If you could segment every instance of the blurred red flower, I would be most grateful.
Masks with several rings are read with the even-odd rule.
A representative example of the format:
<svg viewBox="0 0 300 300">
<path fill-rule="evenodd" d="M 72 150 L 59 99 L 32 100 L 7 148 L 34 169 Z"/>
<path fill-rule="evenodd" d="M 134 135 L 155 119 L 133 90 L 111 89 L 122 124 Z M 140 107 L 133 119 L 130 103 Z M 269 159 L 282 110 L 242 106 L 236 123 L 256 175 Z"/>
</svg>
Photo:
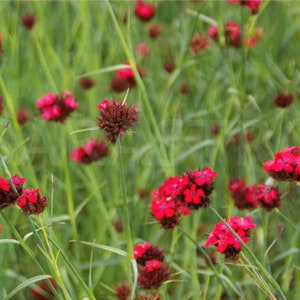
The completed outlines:
<svg viewBox="0 0 300 300">
<path fill-rule="evenodd" d="M 33 30 L 32 29 L 36 21 L 36 18 L 34 14 L 27 14 L 23 16 L 21 20 L 22 20 L 23 25 L 29 30 Z"/>
<path fill-rule="evenodd" d="M 142 0 L 136 0 L 135 11 L 134 9 L 135 14 L 139 19 L 143 21 L 147 21 L 151 19 L 154 15 L 155 14 L 155 10 L 154 7 L 146 3 Z"/>
<path fill-rule="evenodd" d="M 49 285 L 48 281 L 44 280 L 39 284 L 37 288 L 35 288 L 31 289 L 31 292 L 32 300 L 42 300 L 53 299 L 54 294 L 53 293 Z M 49 281 L 53 288 L 56 288 L 57 286 L 57 285 L 54 279 L 50 278 Z"/>
<path fill-rule="evenodd" d="M 32 214 L 39 214 L 43 212 L 47 204 L 47 200 L 45 196 L 41 197 L 40 194 L 39 189 L 31 190 L 33 189 L 24 189 L 23 193 L 19 196 L 18 201 L 18 205 L 22 210 L 25 214 L 29 215 Z"/>
</svg>

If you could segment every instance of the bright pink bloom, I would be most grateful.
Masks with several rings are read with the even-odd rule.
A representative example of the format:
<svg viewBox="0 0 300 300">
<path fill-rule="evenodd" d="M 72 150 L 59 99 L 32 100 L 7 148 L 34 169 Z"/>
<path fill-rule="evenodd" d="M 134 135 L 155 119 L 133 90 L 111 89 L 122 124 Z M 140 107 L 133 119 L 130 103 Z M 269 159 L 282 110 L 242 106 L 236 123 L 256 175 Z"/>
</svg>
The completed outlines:
<svg viewBox="0 0 300 300">
<path fill-rule="evenodd" d="M 33 190 L 29 189 L 24 189 L 23 193 L 22 193 L 18 199 L 18 205 L 22 210 L 24 213 L 29 215 L 32 214 L 39 214 L 43 212 L 47 204 L 47 200 L 46 197 L 41 197 L 38 189 Z"/>
<path fill-rule="evenodd" d="M 121 78 L 124 79 L 132 78 L 134 77 L 134 73 L 129 63 L 127 62 L 124 64 L 127 65 L 127 66 L 117 71 L 117 75 Z"/>
<path fill-rule="evenodd" d="M 153 260 L 157 260 L 163 262 L 164 258 L 163 250 L 162 250 L 155 246 L 147 242 L 145 242 L 135 246 L 134 251 L 134 257 L 139 265 L 145 266 L 147 262 L 148 261 Z"/>
<path fill-rule="evenodd" d="M 3 34 L 0 33 L 0 54 L 4 53 L 3 52 L 2 43 L 3 38 Z"/>
<path fill-rule="evenodd" d="M 227 45 L 230 46 L 237 48 L 239 48 L 241 45 L 242 40 L 241 33 L 241 29 L 239 25 L 233 22 L 229 22 L 225 24 L 224 28 L 225 40 Z"/>
<path fill-rule="evenodd" d="M 143 268 L 145 271 L 150 272 L 151 272 L 157 269 L 161 269 L 162 265 L 162 262 L 160 260 L 156 259 L 151 259 L 153 260 L 148 260 Z"/>
<path fill-rule="evenodd" d="M 218 40 L 218 27 L 215 25 L 213 25 L 209 27 L 207 31 L 207 35 L 212 39 L 217 42 Z"/>
<path fill-rule="evenodd" d="M 64 123 L 69 114 L 78 108 L 78 105 L 75 99 L 71 93 L 67 91 L 63 91 L 60 95 L 56 95 L 52 93 L 47 94 L 42 97 L 37 101 L 36 106 L 40 111 L 42 118 L 48 121 L 58 121 Z"/>
<path fill-rule="evenodd" d="M 134 258 L 136 258 L 134 259 L 141 258 L 148 249 L 152 247 L 152 245 L 150 243 L 146 242 L 139 244 L 134 247 Z"/>
<path fill-rule="evenodd" d="M 155 14 L 155 10 L 154 7 L 148 4 L 141 0 L 137 0 L 136 2 L 135 11 L 134 9 L 135 14 L 139 19 L 143 21 L 147 21 L 151 19 L 154 15 Z"/>
<path fill-rule="evenodd" d="M 79 163 L 89 164 L 95 161 L 97 161 L 106 156 L 108 152 L 108 148 L 106 145 L 104 140 L 99 141 L 93 140 L 89 140 L 84 146 L 77 148 L 73 149 L 71 153 L 70 158 L 76 162 Z"/>
<path fill-rule="evenodd" d="M 205 246 L 206 248 L 210 246 L 215 246 L 217 252 L 224 253 L 226 257 L 232 260 L 237 260 L 242 244 L 233 234 L 227 227 L 223 222 L 218 222 L 215 226 L 210 233 L 208 238 L 206 241 Z M 239 217 L 235 216 L 228 220 L 224 220 L 231 228 L 240 238 L 244 243 L 248 243 L 250 235 L 250 231 L 256 227 L 252 220 L 248 215 L 244 218 Z"/>
</svg>

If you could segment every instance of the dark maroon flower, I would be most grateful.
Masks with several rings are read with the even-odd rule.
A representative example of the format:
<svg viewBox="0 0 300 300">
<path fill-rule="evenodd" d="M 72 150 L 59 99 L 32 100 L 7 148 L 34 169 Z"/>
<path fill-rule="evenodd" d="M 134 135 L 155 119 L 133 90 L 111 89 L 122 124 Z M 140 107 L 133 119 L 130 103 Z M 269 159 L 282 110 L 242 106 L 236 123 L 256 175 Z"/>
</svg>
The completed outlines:
<svg viewBox="0 0 300 300">
<path fill-rule="evenodd" d="M 84 77 L 80 78 L 79 82 L 80 86 L 84 89 L 90 89 L 96 84 L 94 80 L 92 78 L 88 77 Z"/>
<path fill-rule="evenodd" d="M 71 93 L 67 91 L 63 91 L 60 95 L 56 95 L 52 93 L 48 93 L 39 99 L 36 104 L 36 107 L 40 110 L 42 118 L 47 121 L 58 121 L 64 123 L 66 118 L 70 115 L 69 114 L 78 108 L 78 104 L 77 104 L 76 100 Z"/>
<path fill-rule="evenodd" d="M 49 285 L 48 281 L 45 280 L 41 282 L 37 288 L 33 288 L 31 291 L 31 295 L 33 297 L 29 299 L 36 300 L 42 300 L 53 299 L 54 295 Z M 56 288 L 57 286 L 56 281 L 55 283 L 54 279 L 50 278 L 49 281 L 53 288 Z"/>
<path fill-rule="evenodd" d="M 280 93 L 274 100 L 274 104 L 279 107 L 281 108 L 285 108 L 289 106 L 293 101 L 294 99 L 294 95 L 292 94 L 288 94 Z"/>
<path fill-rule="evenodd" d="M 211 128 L 211 131 L 212 135 L 217 136 L 219 134 L 220 130 L 220 129 L 219 125 L 215 124 L 213 124 Z"/>
<path fill-rule="evenodd" d="M 274 155 L 274 159 L 266 162 L 263 164 L 263 168 L 265 172 L 266 172 L 272 177 L 277 180 L 282 181 L 300 182 L 300 147 L 295 146 L 287 148 L 281 150 Z"/>
<path fill-rule="evenodd" d="M 138 284 L 140 288 L 148 290 L 157 289 L 167 280 L 169 279 L 171 273 L 170 272 L 169 267 L 168 265 L 164 266 L 163 267 L 160 261 L 153 260 L 148 262 L 148 264 L 139 270 L 138 280 Z"/>
<path fill-rule="evenodd" d="M 119 233 L 123 231 L 123 225 L 121 220 L 119 219 L 117 220 L 113 223 L 113 225 L 114 227 L 117 232 Z"/>
<path fill-rule="evenodd" d="M 139 244 L 134 247 L 134 258 L 136 259 L 137 263 L 143 266 L 145 266 L 147 261 L 155 259 L 159 261 L 163 262 L 164 258 L 163 250 L 162 250 L 155 246 L 147 242 L 145 242 L 140 244 Z"/>
<path fill-rule="evenodd" d="M 4 53 L 3 52 L 2 43 L 3 38 L 3 34 L 0 33 L 0 54 Z"/>
<path fill-rule="evenodd" d="M 141 20 L 143 21 L 147 21 L 154 17 L 155 11 L 154 7 L 146 3 L 142 0 L 136 0 L 136 4 L 135 9 L 134 11 L 136 16 Z"/>
<path fill-rule="evenodd" d="M 75 162 L 80 163 L 89 164 L 95 161 L 97 161 L 106 156 L 107 156 L 108 152 L 108 148 L 105 143 L 104 139 L 100 141 L 93 140 L 89 140 L 84 146 L 77 148 L 73 149 L 70 158 L 74 160 Z"/>
<path fill-rule="evenodd" d="M 100 116 L 97 121 L 98 122 L 98 126 L 106 132 L 107 139 L 112 143 L 116 142 L 117 138 L 122 136 L 129 130 L 137 123 L 139 117 L 137 108 L 133 105 L 129 105 L 125 102 L 118 102 L 114 100 L 109 101 L 105 100 L 97 106 L 100 114 Z"/>
<path fill-rule="evenodd" d="M 22 125 L 27 122 L 28 119 L 30 119 L 31 115 L 30 111 L 24 108 L 22 108 L 17 112 L 17 116 L 16 117 L 19 124 Z"/>
<path fill-rule="evenodd" d="M 197 34 L 192 40 L 190 44 L 190 47 L 193 53 L 197 53 L 204 50 L 208 48 L 209 44 L 209 41 L 207 37 L 208 36 Z"/>
<path fill-rule="evenodd" d="M 129 300 L 129 295 L 130 297 L 131 290 L 130 286 L 126 283 L 124 283 L 119 285 L 114 288 L 116 296 L 119 300 Z"/>
<path fill-rule="evenodd" d="M 241 33 L 241 29 L 239 25 L 233 22 L 229 22 L 225 24 L 224 29 L 225 39 L 226 45 L 238 48 L 241 46 L 242 40 Z"/>
<path fill-rule="evenodd" d="M 160 35 L 162 31 L 162 27 L 160 25 L 156 24 L 152 24 L 148 29 L 149 36 L 153 39 L 155 39 Z"/>
<path fill-rule="evenodd" d="M 35 23 L 36 19 L 36 18 L 34 14 L 27 14 L 22 17 L 22 22 L 25 27 L 29 30 L 33 30 L 32 29 Z"/>
<path fill-rule="evenodd" d="M 10 179 L 11 183 L 7 180 L 3 178 L 0 177 L 0 209 L 6 208 L 8 206 L 15 204 L 18 199 L 19 195 L 22 194 L 23 188 L 23 184 L 26 180 L 24 178 L 20 178 L 15 174 Z"/>
<path fill-rule="evenodd" d="M 182 86 L 181 84 L 180 90 L 181 94 L 182 94 L 186 95 L 190 93 L 189 87 L 187 85 L 183 84 Z"/>
<path fill-rule="evenodd" d="M 174 62 L 172 61 L 174 60 L 170 60 L 168 61 L 164 64 L 164 68 L 168 73 L 172 73 L 174 71 L 175 67 L 176 67 Z"/>
<path fill-rule="evenodd" d="M 45 196 L 41 197 L 38 189 L 33 190 L 29 189 L 24 189 L 23 193 L 19 196 L 18 201 L 18 205 L 22 210 L 24 213 L 28 215 L 33 214 L 39 214 L 43 212 L 47 204 L 47 200 Z"/>
<path fill-rule="evenodd" d="M 206 248 L 210 246 L 215 246 L 217 252 L 223 253 L 227 259 L 233 260 L 237 260 L 240 252 L 242 244 L 233 234 L 226 226 L 223 222 L 218 222 L 214 227 L 210 233 L 208 239 L 206 240 L 205 247 Z M 242 218 L 235 216 L 230 219 L 225 221 L 240 238 L 244 243 L 248 243 L 250 235 L 250 231 L 256 227 L 252 219 L 248 216 Z"/>
</svg>

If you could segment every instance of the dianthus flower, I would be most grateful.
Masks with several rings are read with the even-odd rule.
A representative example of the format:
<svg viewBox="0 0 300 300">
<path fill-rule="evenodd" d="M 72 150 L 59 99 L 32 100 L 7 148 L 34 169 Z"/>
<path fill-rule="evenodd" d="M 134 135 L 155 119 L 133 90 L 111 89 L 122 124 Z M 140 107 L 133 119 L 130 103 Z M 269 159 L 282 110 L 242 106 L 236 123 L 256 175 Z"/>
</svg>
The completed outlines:
<svg viewBox="0 0 300 300">
<path fill-rule="evenodd" d="M 6 208 L 7 206 L 15 204 L 20 194 L 22 193 L 23 189 L 23 184 L 26 180 L 24 178 L 20 178 L 15 174 L 10 179 L 11 183 L 5 179 L 0 177 L 0 209 Z M 13 186 L 14 188 L 11 187 Z"/>
<path fill-rule="evenodd" d="M 95 161 L 97 161 L 106 156 L 108 152 L 108 148 L 105 143 L 104 139 L 100 141 L 93 140 L 89 140 L 84 146 L 77 148 L 73 149 L 71 153 L 70 158 L 76 162 L 76 163 L 80 163 L 89 164 Z"/>
<path fill-rule="evenodd" d="M 207 31 L 207 35 L 213 40 L 217 42 L 219 38 L 218 35 L 218 27 L 215 25 L 213 25 L 209 27 Z"/>
<path fill-rule="evenodd" d="M 148 29 L 148 33 L 149 35 L 152 39 L 156 39 L 161 33 L 162 31 L 162 27 L 160 25 L 156 24 L 152 24 Z"/>
<path fill-rule="evenodd" d="M 114 289 L 116 296 L 119 300 L 128 300 L 131 292 L 131 288 L 130 287 L 126 282 L 115 287 Z"/>
<path fill-rule="evenodd" d="M 143 21 L 147 21 L 151 19 L 154 15 L 155 14 L 155 10 L 154 7 L 146 3 L 142 0 L 136 0 L 136 4 L 135 9 L 134 11 L 136 16 L 141 20 Z"/>
<path fill-rule="evenodd" d="M 205 247 L 206 248 L 210 246 L 215 246 L 217 252 L 223 253 L 227 259 L 233 260 L 237 260 L 240 252 L 242 244 L 229 229 L 223 222 L 218 222 L 214 227 L 210 233 L 208 239 L 206 240 Z M 248 243 L 250 235 L 250 231 L 256 227 L 252 219 L 248 216 L 242 218 L 235 216 L 230 219 L 225 221 L 244 243 Z"/>
<path fill-rule="evenodd" d="M 137 244 L 134 248 L 134 258 L 136 259 L 137 263 L 143 266 L 145 266 L 147 261 L 152 260 L 154 259 L 162 262 L 164 259 L 164 257 L 163 250 L 162 250 L 155 246 L 147 242 L 143 242 L 145 243 Z"/>
<path fill-rule="evenodd" d="M 283 181 L 298 182 L 300 181 L 300 147 L 295 146 L 293 147 L 289 147 L 281 150 L 274 155 L 274 159 L 264 163 L 263 166 L 264 171 L 268 173 L 271 177 L 279 181 Z"/>
<path fill-rule="evenodd" d="M 86 89 L 86 90 L 90 89 L 96 84 L 94 80 L 91 78 L 87 76 L 85 77 L 81 77 L 79 81 L 79 83 L 82 89 Z"/>
<path fill-rule="evenodd" d="M 98 126 L 106 132 L 106 137 L 111 143 L 115 143 L 118 137 L 121 137 L 137 123 L 139 117 L 137 108 L 133 105 L 128 105 L 127 102 L 118 102 L 114 100 L 110 101 L 106 99 L 98 105 L 98 109 L 101 116 L 97 119 Z"/>
<path fill-rule="evenodd" d="M 275 187 L 271 185 L 266 184 L 250 185 L 246 185 L 243 180 L 235 179 L 230 182 L 229 188 L 232 196 L 234 200 L 235 206 L 241 209 L 256 208 L 254 207 L 262 206 L 264 209 L 269 210 L 280 206 L 280 195 L 278 191 L 278 187 Z"/>
<path fill-rule="evenodd" d="M 16 117 L 17 121 L 20 125 L 22 125 L 28 121 L 30 119 L 31 115 L 30 111 L 25 108 L 20 108 L 17 113 Z"/>
<path fill-rule="evenodd" d="M 226 45 L 238 48 L 241 46 L 242 39 L 241 34 L 241 29 L 239 25 L 233 22 L 229 22 L 225 24 L 224 29 L 225 39 Z"/>
<path fill-rule="evenodd" d="M 53 299 L 54 295 L 49 285 L 48 281 L 44 280 L 39 284 L 37 288 L 35 288 L 31 289 L 32 300 L 42 300 Z M 55 283 L 54 279 L 50 278 L 49 281 L 53 288 L 56 288 L 57 286 L 56 281 Z"/>
<path fill-rule="evenodd" d="M 2 45 L 3 34 L 0 33 L 0 54 L 4 53 L 3 52 Z"/>
<path fill-rule="evenodd" d="M 209 41 L 207 37 L 208 36 L 197 34 L 199 35 L 194 36 L 190 44 L 190 47 L 193 53 L 197 53 L 206 49 L 209 45 Z"/>
<path fill-rule="evenodd" d="M 213 189 L 213 180 L 216 176 L 216 173 L 209 168 L 205 168 L 201 170 L 188 170 L 186 174 L 167 178 L 159 188 L 154 190 L 151 194 L 152 198 L 151 205 L 150 207 L 152 216 L 159 221 L 164 229 L 172 228 L 180 223 L 180 217 L 183 215 L 189 215 L 191 210 L 197 209 L 201 207 L 205 207 L 209 205 L 209 197 Z"/>
<path fill-rule="evenodd" d="M 27 14 L 22 17 L 22 22 L 25 27 L 29 30 L 31 30 L 33 27 L 35 23 L 36 19 L 34 14 Z"/>
<path fill-rule="evenodd" d="M 142 42 L 138 44 L 137 44 L 135 49 L 136 55 L 141 57 L 145 57 L 149 55 L 151 51 L 151 49 L 146 42 Z"/>
<path fill-rule="evenodd" d="M 293 94 L 289 94 L 281 93 L 274 99 L 274 103 L 277 107 L 284 108 L 288 107 L 293 101 L 294 100 L 294 96 Z"/>
<path fill-rule="evenodd" d="M 71 93 L 67 91 L 63 91 L 60 95 L 56 95 L 52 93 L 48 93 L 39 99 L 36 104 L 36 107 L 40 110 L 42 118 L 47 121 L 58 121 L 64 123 L 69 114 L 78 108 L 78 105 L 75 99 Z"/>
<path fill-rule="evenodd" d="M 24 189 L 23 193 L 19 196 L 18 201 L 18 205 L 22 210 L 25 214 L 29 215 L 32 214 L 39 214 L 43 212 L 47 204 L 47 200 L 45 196 L 41 197 L 40 194 L 39 189 L 31 190 L 33 189 Z"/>
<path fill-rule="evenodd" d="M 257 14 L 258 11 L 261 4 L 261 0 L 228 0 L 226 1 L 232 3 L 237 4 L 244 5 L 248 7 L 251 11 L 252 14 Z"/>
<path fill-rule="evenodd" d="M 3 97 L 0 96 L 0 116 L 2 114 L 4 110 L 4 105 L 3 104 L 4 100 L 3 102 Z"/>
</svg>

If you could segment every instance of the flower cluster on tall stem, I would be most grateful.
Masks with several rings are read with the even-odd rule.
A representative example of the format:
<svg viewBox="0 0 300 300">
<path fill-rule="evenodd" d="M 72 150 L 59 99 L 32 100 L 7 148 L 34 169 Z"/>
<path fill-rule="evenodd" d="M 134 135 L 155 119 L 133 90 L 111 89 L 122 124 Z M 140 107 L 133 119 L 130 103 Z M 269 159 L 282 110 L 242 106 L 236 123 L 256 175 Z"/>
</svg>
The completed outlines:
<svg viewBox="0 0 300 300">
<path fill-rule="evenodd" d="M 167 265 L 163 266 L 164 256 L 163 251 L 157 247 L 149 243 L 146 242 L 136 245 L 134 249 L 134 257 L 139 265 L 142 266 L 139 268 L 138 283 L 140 288 L 148 290 L 157 289 L 168 279 L 170 275 L 169 266 Z"/>
<path fill-rule="evenodd" d="M 74 98 L 73 94 L 68 91 L 63 91 L 60 95 L 52 94 L 54 93 L 49 93 L 41 97 L 36 103 L 36 107 L 40 110 L 42 118 L 47 121 L 58 121 L 65 124 L 65 119 L 75 110 L 78 108 L 78 105 L 75 98 Z"/>
<path fill-rule="evenodd" d="M 245 244 L 248 243 L 250 235 L 251 230 L 257 226 L 253 222 L 252 218 L 248 216 L 242 218 L 235 216 L 228 220 L 222 221 L 216 224 L 210 233 L 208 239 L 206 240 L 205 247 L 214 246 L 216 247 L 216 251 L 224 254 L 226 258 L 234 261 L 238 259 L 241 250 L 242 244 L 240 240 L 236 237 L 224 223 L 225 222 L 239 237 Z"/>
<path fill-rule="evenodd" d="M 191 211 L 199 208 L 208 206 L 210 201 L 209 197 L 213 189 L 213 180 L 216 176 L 216 174 L 211 168 L 205 168 L 201 170 L 189 170 L 185 173 L 181 175 L 167 178 L 160 187 L 152 191 L 151 213 L 154 218 L 159 221 L 164 229 L 173 228 L 180 223 L 180 217 L 183 215 L 188 215 Z"/>
<path fill-rule="evenodd" d="M 263 165 L 263 170 L 275 179 L 279 181 L 289 181 L 295 183 L 299 183 L 300 179 L 300 147 L 296 146 L 285 148 L 275 153 L 273 160 L 266 161 Z"/>
<path fill-rule="evenodd" d="M 278 187 L 268 184 L 246 185 L 244 181 L 237 179 L 232 179 L 229 185 L 229 188 L 234 201 L 236 207 L 240 209 L 245 209 L 254 208 L 260 206 L 269 211 L 276 207 L 280 207 L 280 195 L 278 191 Z"/>
<path fill-rule="evenodd" d="M 118 102 L 114 100 L 110 100 L 105 99 L 105 100 L 101 102 L 98 106 L 100 116 L 97 120 L 98 126 L 106 132 L 106 136 L 108 140 L 112 143 L 116 143 L 117 138 L 121 137 L 137 123 L 139 117 L 138 110 L 134 105 L 128 105 L 126 101 L 120 101 Z"/>
</svg>

